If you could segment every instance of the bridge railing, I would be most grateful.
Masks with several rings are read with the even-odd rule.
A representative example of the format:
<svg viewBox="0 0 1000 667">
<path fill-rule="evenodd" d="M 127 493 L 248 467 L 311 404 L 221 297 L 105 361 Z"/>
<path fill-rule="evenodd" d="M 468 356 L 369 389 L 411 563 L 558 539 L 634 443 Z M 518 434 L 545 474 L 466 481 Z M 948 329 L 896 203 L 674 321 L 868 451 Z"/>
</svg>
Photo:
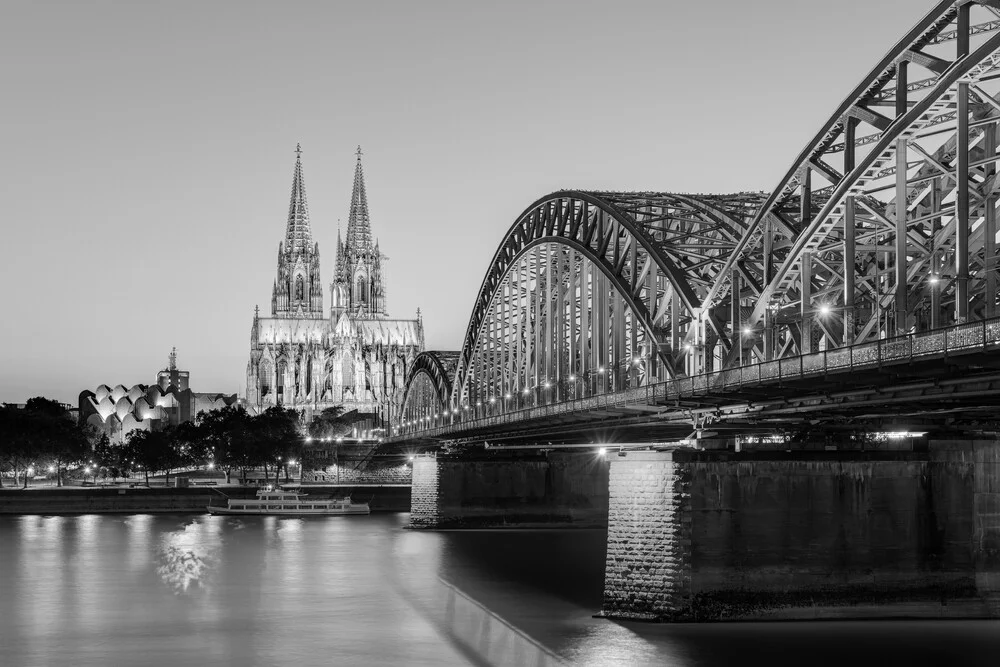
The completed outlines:
<svg viewBox="0 0 1000 667">
<path fill-rule="evenodd" d="M 744 386 L 767 384 L 787 380 L 902 364 L 929 357 L 984 351 L 1000 347 L 1000 316 L 920 333 L 914 333 L 803 355 L 744 365 L 697 375 L 681 377 L 657 383 L 539 406 L 504 411 L 497 414 L 444 425 L 410 429 L 397 435 L 414 435 L 432 437 L 453 432 L 593 410 L 645 404 L 715 391 L 737 390 Z"/>
</svg>

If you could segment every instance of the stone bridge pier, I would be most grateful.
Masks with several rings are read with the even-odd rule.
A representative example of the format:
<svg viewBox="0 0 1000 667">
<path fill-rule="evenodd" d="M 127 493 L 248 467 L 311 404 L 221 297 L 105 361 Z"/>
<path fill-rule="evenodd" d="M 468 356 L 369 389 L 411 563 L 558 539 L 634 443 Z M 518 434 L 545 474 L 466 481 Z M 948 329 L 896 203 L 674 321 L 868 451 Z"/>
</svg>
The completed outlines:
<svg viewBox="0 0 1000 667">
<path fill-rule="evenodd" d="M 631 452 L 611 456 L 608 543 L 602 616 L 638 620 L 703 620 L 899 617 L 1000 617 L 1000 442 L 994 439 L 931 439 L 917 451 L 847 451 L 749 452 L 676 450 Z"/>
<path fill-rule="evenodd" d="M 411 528 L 489 527 L 506 525 L 557 524 L 602 527 L 607 526 L 608 506 L 608 461 L 591 450 L 584 452 L 554 451 L 523 453 L 487 453 L 472 456 L 422 455 L 414 458 L 411 493 Z"/>
<path fill-rule="evenodd" d="M 1000 439 L 929 438 L 894 449 L 829 451 L 824 447 L 783 450 L 720 450 L 684 448 L 597 453 L 560 451 L 513 455 L 417 456 L 412 465 L 411 526 L 415 528 L 488 527 L 542 523 L 608 527 L 603 616 L 615 619 L 663 621 L 832 618 L 945 617 L 1000 617 Z"/>
</svg>

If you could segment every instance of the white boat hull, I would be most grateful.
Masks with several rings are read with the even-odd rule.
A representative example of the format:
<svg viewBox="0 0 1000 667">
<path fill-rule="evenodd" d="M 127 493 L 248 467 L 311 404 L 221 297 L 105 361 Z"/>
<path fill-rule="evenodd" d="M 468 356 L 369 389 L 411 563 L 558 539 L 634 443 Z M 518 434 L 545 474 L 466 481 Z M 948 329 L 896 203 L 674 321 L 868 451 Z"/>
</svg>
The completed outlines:
<svg viewBox="0 0 1000 667">
<path fill-rule="evenodd" d="M 256 508 L 236 509 L 218 506 L 208 506 L 207 509 L 210 514 L 217 515 L 262 515 L 285 516 L 321 516 L 344 515 L 370 515 L 370 508 L 366 505 L 357 505 L 347 508 L 299 509 L 272 509 Z"/>
</svg>

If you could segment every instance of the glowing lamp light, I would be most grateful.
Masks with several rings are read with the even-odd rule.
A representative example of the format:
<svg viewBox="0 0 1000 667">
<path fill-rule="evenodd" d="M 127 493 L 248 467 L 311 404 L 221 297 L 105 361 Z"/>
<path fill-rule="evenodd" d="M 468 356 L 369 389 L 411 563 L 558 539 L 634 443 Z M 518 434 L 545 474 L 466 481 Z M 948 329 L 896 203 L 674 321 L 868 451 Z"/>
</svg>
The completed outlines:
<svg viewBox="0 0 1000 667">
<path fill-rule="evenodd" d="M 89 473 L 91 469 L 90 466 L 86 466 L 84 469 L 85 474 L 86 473 Z"/>
<path fill-rule="evenodd" d="M 452 412 L 455 414 L 457 414 L 459 411 L 457 407 L 452 410 Z"/>
<path fill-rule="evenodd" d="M 312 442 L 314 438 L 307 436 L 305 439 L 306 442 Z"/>
<path fill-rule="evenodd" d="M 34 473 L 34 468 L 32 467 L 28 467 L 27 472 L 28 475 L 33 475 Z"/>
<path fill-rule="evenodd" d="M 343 438 L 341 437 L 337 437 L 336 440 L 338 443 L 343 441 Z"/>
<path fill-rule="evenodd" d="M 607 451 L 605 447 L 601 447 L 598 451 L 598 455 L 602 457 L 606 456 Z"/>
<path fill-rule="evenodd" d="M 55 466 L 51 466 L 51 464 L 48 468 L 48 472 L 53 473 L 51 472 L 55 472 Z"/>
<path fill-rule="evenodd" d="M 741 330 L 743 334 L 749 336 L 752 332 L 752 331 L 749 327 L 745 327 Z"/>
<path fill-rule="evenodd" d="M 932 274 L 929 278 L 929 283 L 932 284 L 936 284 L 938 283 L 940 279 L 938 275 L 934 274 Z"/>
<path fill-rule="evenodd" d="M 545 389 L 546 388 L 550 388 L 551 386 L 551 385 L 547 380 L 544 384 Z"/>
<path fill-rule="evenodd" d="M 496 398 L 494 397 L 490 397 L 489 401 L 492 405 L 493 404 L 496 402 Z"/>
<path fill-rule="evenodd" d="M 819 313 L 824 316 L 830 314 L 831 310 L 830 306 L 826 304 L 822 304 L 819 309 Z"/>
<path fill-rule="evenodd" d="M 598 372 L 601 373 L 603 373 L 605 369 L 603 368 L 605 367 L 601 366 L 598 368 Z"/>
<path fill-rule="evenodd" d="M 527 388 L 526 388 L 521 392 L 525 395 L 527 395 L 529 393 L 529 389 Z"/>
<path fill-rule="evenodd" d="M 690 344 L 685 344 L 684 347 L 684 349 L 689 351 L 693 349 L 692 345 Z"/>
<path fill-rule="evenodd" d="M 641 360 L 639 357 L 635 357 L 632 362 L 636 365 L 640 365 L 641 364 Z"/>
<path fill-rule="evenodd" d="M 215 467 L 213 462 L 209 462 L 206 467 L 210 470 L 214 469 L 214 467 Z"/>
<path fill-rule="evenodd" d="M 412 454 L 410 457 L 409 455 L 409 461 L 413 462 L 415 457 Z"/>
<path fill-rule="evenodd" d="M 574 373 L 574 375 L 570 375 L 569 379 L 572 381 L 574 381 L 578 378 L 577 377 Z"/>
<path fill-rule="evenodd" d="M 476 405 L 479 406 L 481 406 L 482 405 L 482 401 L 477 401 Z"/>
<path fill-rule="evenodd" d="M 505 394 L 505 398 L 508 399 L 512 398 L 511 397 L 511 395 L 509 392 Z"/>
<path fill-rule="evenodd" d="M 296 463 L 297 462 L 293 459 L 291 460 L 289 460 L 288 463 L 290 465 L 295 465 Z"/>
</svg>

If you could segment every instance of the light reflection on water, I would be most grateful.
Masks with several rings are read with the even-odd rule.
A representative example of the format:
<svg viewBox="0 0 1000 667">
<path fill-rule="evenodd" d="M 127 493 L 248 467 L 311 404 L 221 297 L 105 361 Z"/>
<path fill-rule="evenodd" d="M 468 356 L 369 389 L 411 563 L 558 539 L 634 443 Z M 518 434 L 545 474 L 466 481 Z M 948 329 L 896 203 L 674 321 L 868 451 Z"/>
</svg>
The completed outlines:
<svg viewBox="0 0 1000 667">
<path fill-rule="evenodd" d="M 194 516 L 0 516 L 0 665 L 173 665 L 181 661 L 204 664 L 272 665 L 288 661 L 303 665 L 469 665 L 462 643 L 444 628 L 440 576 L 573 665 L 723 665 L 765 658 L 772 665 L 944 664 L 995 665 L 1000 645 L 1000 624 L 987 622 L 922 622 L 737 624 L 664 626 L 615 623 L 590 617 L 600 606 L 604 535 L 601 531 L 462 531 L 431 533 L 402 530 L 407 515 L 295 519 Z"/>
</svg>

